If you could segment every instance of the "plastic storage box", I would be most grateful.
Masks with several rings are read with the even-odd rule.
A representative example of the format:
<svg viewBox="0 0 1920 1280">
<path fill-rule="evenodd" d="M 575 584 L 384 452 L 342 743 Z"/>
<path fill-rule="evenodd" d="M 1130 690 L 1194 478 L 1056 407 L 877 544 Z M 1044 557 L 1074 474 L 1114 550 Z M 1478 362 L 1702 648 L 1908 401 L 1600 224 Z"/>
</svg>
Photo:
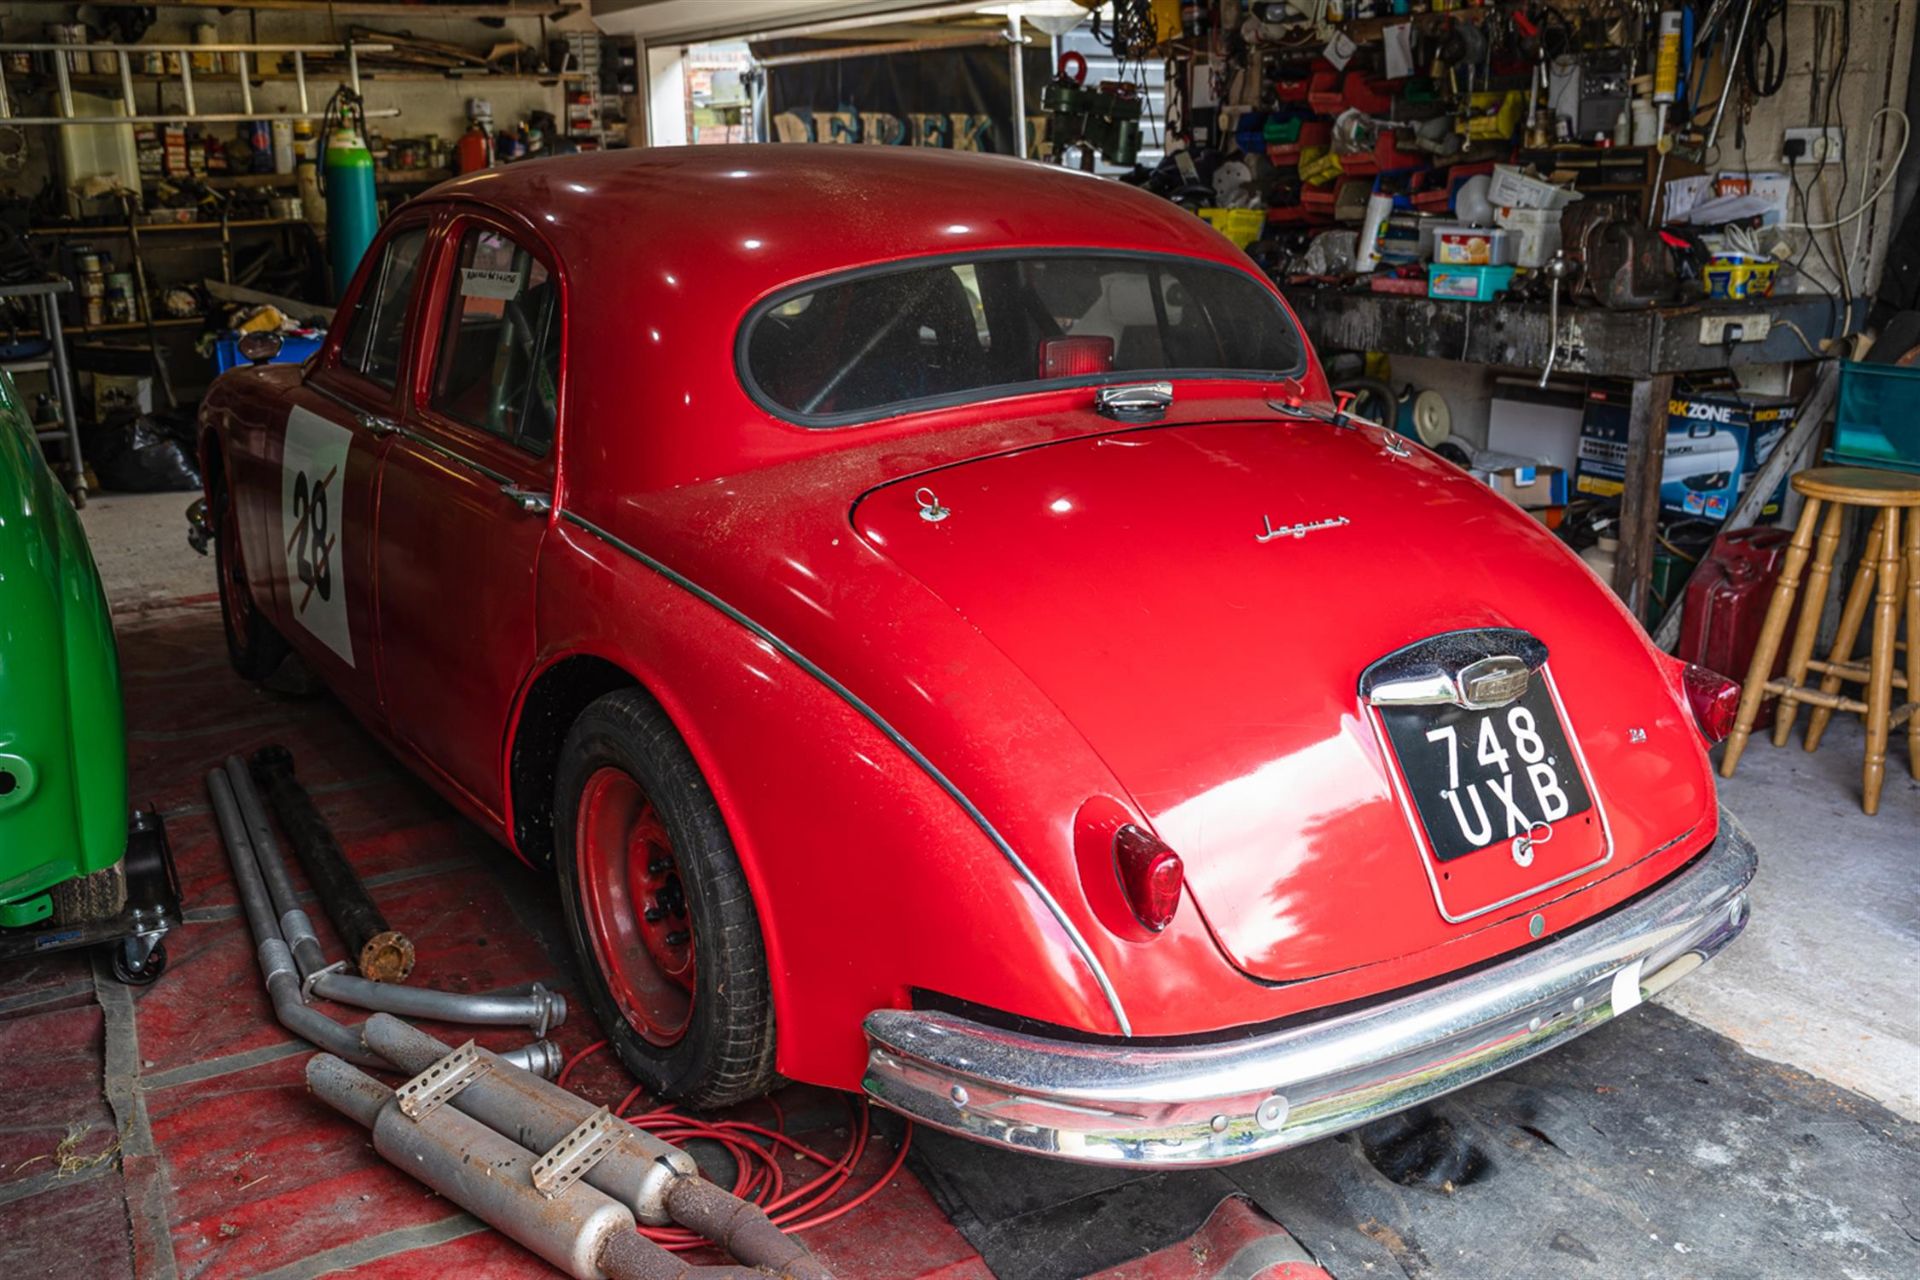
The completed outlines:
<svg viewBox="0 0 1920 1280">
<path fill-rule="evenodd" d="M 1513 266 L 1467 265 L 1444 265 L 1436 263 L 1429 269 L 1427 294 L 1430 298 L 1478 302 L 1489 301 L 1509 287 L 1515 272 Z"/>
<path fill-rule="evenodd" d="M 1437 265 L 1503 266 L 1512 262 L 1509 232 L 1500 228 L 1485 228 L 1453 224 L 1434 227 L 1433 236 L 1433 261 Z"/>
<path fill-rule="evenodd" d="M 1834 462 L 1899 470 L 1920 475 L 1920 417 L 1911 408 L 1920 398 L 1920 368 L 1843 361 L 1833 444 L 1827 456 Z"/>
</svg>

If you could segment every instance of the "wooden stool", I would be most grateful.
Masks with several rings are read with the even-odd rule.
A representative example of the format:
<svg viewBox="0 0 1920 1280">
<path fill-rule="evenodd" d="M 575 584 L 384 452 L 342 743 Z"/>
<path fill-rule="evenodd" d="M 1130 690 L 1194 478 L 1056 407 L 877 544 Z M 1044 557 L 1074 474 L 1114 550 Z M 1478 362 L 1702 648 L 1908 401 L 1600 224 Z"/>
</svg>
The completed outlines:
<svg viewBox="0 0 1920 1280">
<path fill-rule="evenodd" d="M 1920 638 L 1920 476 L 1858 467 L 1823 467 L 1796 473 L 1791 484 L 1806 500 L 1766 615 L 1719 772 L 1732 778 L 1765 696 L 1777 695 L 1773 742 L 1785 746 L 1800 702 L 1813 706 L 1805 747 L 1814 750 L 1834 710 L 1865 714 L 1867 730 L 1862 807 L 1869 816 L 1878 811 L 1889 733 L 1903 722 L 1907 725 L 1910 770 L 1920 780 L 1920 775 Z M 1862 562 L 1848 593 L 1832 653 L 1825 663 L 1811 658 L 1847 507 L 1876 509 Z M 1769 679 L 1805 568 L 1807 591 L 1782 679 Z M 1853 650 L 1870 601 L 1875 610 L 1868 662 L 1854 662 Z M 1903 594 L 1907 617 L 1907 644 L 1897 647 L 1896 633 Z M 1845 680 L 1865 685 L 1865 702 L 1839 694 Z M 1905 648 L 1905 673 L 1895 672 L 1895 647 Z M 1809 669 L 1821 675 L 1818 689 L 1805 684 Z M 1898 709 L 1891 705 L 1895 687 L 1906 693 Z"/>
</svg>

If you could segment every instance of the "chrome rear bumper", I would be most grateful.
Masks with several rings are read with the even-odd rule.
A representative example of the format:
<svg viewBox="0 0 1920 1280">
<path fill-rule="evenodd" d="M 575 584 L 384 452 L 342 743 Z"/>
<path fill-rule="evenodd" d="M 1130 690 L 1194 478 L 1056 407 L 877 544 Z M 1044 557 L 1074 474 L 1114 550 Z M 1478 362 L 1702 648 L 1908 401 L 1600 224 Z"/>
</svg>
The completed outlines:
<svg viewBox="0 0 1920 1280">
<path fill-rule="evenodd" d="M 1744 929 L 1756 855 L 1742 827 L 1723 810 L 1718 839 L 1693 864 L 1622 909 L 1518 956 L 1419 992 L 1323 1020 L 1226 1043 L 1143 1046 L 1065 1041 L 1002 1030 L 949 1013 L 879 1010 L 864 1021 L 871 1050 L 863 1087 L 875 1101 L 926 1125 L 1018 1150 L 1082 1162 L 1198 1167 L 1248 1159 L 1352 1128 L 1477 1081 L 1584 1033 L 1690 973 Z"/>
</svg>

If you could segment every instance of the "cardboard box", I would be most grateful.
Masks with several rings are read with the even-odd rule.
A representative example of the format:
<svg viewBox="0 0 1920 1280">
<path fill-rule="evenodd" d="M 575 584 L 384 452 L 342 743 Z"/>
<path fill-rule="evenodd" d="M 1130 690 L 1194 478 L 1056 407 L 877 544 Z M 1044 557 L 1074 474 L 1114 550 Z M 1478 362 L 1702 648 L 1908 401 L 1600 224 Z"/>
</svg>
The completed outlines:
<svg viewBox="0 0 1920 1280">
<path fill-rule="evenodd" d="M 1509 467 L 1491 473 L 1490 482 L 1494 489 L 1524 509 L 1534 511 L 1565 504 L 1568 499 L 1567 474 L 1558 467 L 1548 466 Z"/>
<path fill-rule="evenodd" d="M 1764 463 L 1796 415 L 1797 403 L 1788 397 L 1753 395 L 1736 391 L 1681 392 L 1670 400 L 1662 467 L 1661 512 L 1719 522 L 1729 517 L 1747 483 Z M 1625 483 L 1629 393 L 1624 389 L 1594 388 L 1589 391 L 1582 426 L 1574 490 L 1579 495 L 1617 501 Z M 1784 486 L 1762 507 L 1761 518 L 1778 514 Z"/>
</svg>

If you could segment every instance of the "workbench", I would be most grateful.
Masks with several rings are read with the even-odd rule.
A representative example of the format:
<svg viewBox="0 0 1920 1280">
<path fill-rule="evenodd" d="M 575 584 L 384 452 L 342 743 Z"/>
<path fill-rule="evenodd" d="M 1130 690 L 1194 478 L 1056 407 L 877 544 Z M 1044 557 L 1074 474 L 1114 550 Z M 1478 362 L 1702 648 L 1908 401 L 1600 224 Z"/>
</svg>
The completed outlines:
<svg viewBox="0 0 1920 1280">
<path fill-rule="evenodd" d="M 1797 295 L 1743 302 L 1715 302 L 1632 310 L 1614 310 L 1592 305 L 1561 305 L 1554 374 L 1622 379 L 1631 383 L 1628 453 L 1614 579 L 1615 590 L 1637 616 L 1645 617 L 1657 530 L 1668 403 L 1675 375 L 1822 358 L 1820 343 L 1847 330 L 1844 306 L 1824 295 Z M 1469 303 L 1371 292 L 1294 288 L 1286 293 L 1307 334 L 1321 354 L 1343 349 L 1436 359 L 1537 373 L 1546 367 L 1553 336 L 1547 302 Z"/>
</svg>

